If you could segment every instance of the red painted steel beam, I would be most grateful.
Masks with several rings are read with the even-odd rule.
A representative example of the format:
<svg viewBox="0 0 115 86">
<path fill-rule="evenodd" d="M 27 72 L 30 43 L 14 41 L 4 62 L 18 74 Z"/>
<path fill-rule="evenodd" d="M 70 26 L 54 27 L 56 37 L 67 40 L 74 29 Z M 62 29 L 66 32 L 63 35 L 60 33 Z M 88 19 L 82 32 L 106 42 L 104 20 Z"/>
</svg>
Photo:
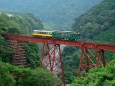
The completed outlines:
<svg viewBox="0 0 115 86">
<path fill-rule="evenodd" d="M 100 44 L 92 43 L 80 42 L 76 41 L 62 40 L 55 39 L 45 38 L 41 38 L 29 36 L 19 35 L 8 34 L 4 34 L 3 36 L 8 39 L 16 40 L 23 41 L 37 42 L 46 43 L 61 44 L 73 46 L 82 47 L 83 46 L 90 49 L 95 49 L 106 50 L 115 51 L 115 45 L 110 45 Z"/>
</svg>

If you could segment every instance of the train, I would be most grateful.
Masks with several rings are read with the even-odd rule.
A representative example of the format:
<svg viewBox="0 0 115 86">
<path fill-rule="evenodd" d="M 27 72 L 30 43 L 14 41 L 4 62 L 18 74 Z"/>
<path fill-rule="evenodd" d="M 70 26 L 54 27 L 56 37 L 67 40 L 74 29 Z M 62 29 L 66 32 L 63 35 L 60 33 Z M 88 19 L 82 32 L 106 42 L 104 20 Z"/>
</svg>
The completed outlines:
<svg viewBox="0 0 115 86">
<path fill-rule="evenodd" d="M 49 38 L 57 39 L 66 40 L 76 40 L 80 39 L 80 33 L 79 32 L 69 31 L 60 31 L 56 30 L 52 31 L 42 30 L 33 30 L 33 32 L 32 36 L 36 37 Z"/>
</svg>

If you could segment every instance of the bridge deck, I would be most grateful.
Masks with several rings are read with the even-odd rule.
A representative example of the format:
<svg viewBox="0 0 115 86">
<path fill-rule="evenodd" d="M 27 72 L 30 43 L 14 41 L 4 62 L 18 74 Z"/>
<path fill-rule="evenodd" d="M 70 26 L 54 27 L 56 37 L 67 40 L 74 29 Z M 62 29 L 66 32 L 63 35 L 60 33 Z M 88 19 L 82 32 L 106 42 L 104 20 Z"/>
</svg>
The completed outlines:
<svg viewBox="0 0 115 86">
<path fill-rule="evenodd" d="M 35 42 L 46 43 L 61 44 L 72 46 L 83 47 L 81 46 L 91 49 L 99 49 L 106 50 L 115 51 L 115 45 L 111 45 L 101 44 L 94 43 L 80 42 L 76 41 L 62 40 L 55 39 L 45 38 L 40 38 L 28 36 L 18 35 L 8 34 L 4 34 L 3 36 L 8 39 L 16 40 L 23 41 Z"/>
</svg>

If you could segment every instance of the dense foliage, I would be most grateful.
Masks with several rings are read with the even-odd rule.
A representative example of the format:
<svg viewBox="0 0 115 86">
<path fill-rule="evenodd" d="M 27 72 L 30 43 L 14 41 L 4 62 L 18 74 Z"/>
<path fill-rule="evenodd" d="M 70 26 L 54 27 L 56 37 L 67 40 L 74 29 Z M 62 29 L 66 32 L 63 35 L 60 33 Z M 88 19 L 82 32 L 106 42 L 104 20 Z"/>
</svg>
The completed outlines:
<svg viewBox="0 0 115 86">
<path fill-rule="evenodd" d="M 70 1 L 72 0 L 18 0 L 20 1 L 16 0 L 12 0 L 8 1 L 0 0 L 0 8 L 4 10 L 4 9 L 8 11 L 10 10 L 10 12 L 27 13 L 31 13 L 40 18 L 44 23 L 48 24 L 48 26 L 52 27 L 54 29 L 56 27 L 58 27 L 59 30 L 61 27 L 66 27 L 65 29 L 70 28 L 67 26 L 71 26 L 72 22 L 73 24 L 73 19 L 77 16 L 79 16 L 95 5 L 101 2 L 102 0 L 74 0 Z M 11 4 L 14 3 L 16 4 Z M 63 29 L 65 28 L 61 28 Z"/>
<path fill-rule="evenodd" d="M 32 68 L 15 67 L 9 64 L 7 63 L 9 63 L 13 64 L 13 60 L 14 52 L 10 49 L 9 48 L 8 43 L 6 39 L 2 37 L 2 34 L 6 33 L 15 34 L 26 34 L 31 35 L 32 31 L 35 29 L 43 29 L 43 27 L 40 20 L 36 19 L 33 15 L 30 14 L 21 16 L 18 15 L 18 16 L 11 14 L 7 14 L 1 13 L 3 14 L 0 14 L 0 48 L 0 86 L 57 86 L 58 82 L 56 77 L 51 74 L 49 70 L 37 68 L 39 64 L 40 50 L 39 44 L 33 43 L 24 42 L 22 43 L 25 48 L 27 60 L 28 62 L 28 66 Z M 6 63 L 3 63 L 4 62 Z"/>
<path fill-rule="evenodd" d="M 44 69 L 38 69 L 40 68 L 34 69 L 20 67 L 16 67 L 6 63 L 6 64 L 1 62 L 0 60 L 0 86 L 57 86 L 58 82 L 56 77 L 54 76 L 52 76 L 52 75 L 48 70 Z"/>
<path fill-rule="evenodd" d="M 31 34 L 34 29 L 43 29 L 43 27 L 41 21 L 37 19 L 32 15 L 31 14 L 20 16 L 19 15 L 7 14 L 2 13 L 1 15 L 0 13 L 0 47 L 1 45 L 0 52 L 0 60 L 4 62 L 8 62 L 12 63 L 13 55 L 14 52 L 9 49 L 7 40 L 4 39 L 1 35 L 4 33 L 19 34 L 24 34 L 28 35 L 26 34 L 30 35 L 28 34 L 32 35 Z M 33 68 L 37 67 L 39 64 L 39 58 L 40 56 L 38 52 L 39 52 L 39 48 L 35 47 L 40 45 L 33 43 L 23 43 L 23 44 L 25 48 L 27 58 L 28 62 L 28 66 L 29 66 Z"/>
<path fill-rule="evenodd" d="M 6 64 L 5 64 L 0 61 L 0 86 L 14 86 L 15 85 L 15 81 L 12 76 L 12 75 L 9 74 L 9 72 L 6 67 Z"/>
<path fill-rule="evenodd" d="M 91 69 L 87 75 L 83 77 L 78 78 L 77 77 L 71 85 L 72 86 L 115 86 L 115 60 L 114 58 L 114 60 L 113 60 L 109 63 L 107 64 L 106 68 L 103 68 L 99 67 L 95 69 Z M 115 59 L 115 57 L 114 55 L 114 57 Z"/>
<path fill-rule="evenodd" d="M 75 20 L 75 22 L 73 26 L 73 31 L 77 31 L 81 32 L 81 38 L 82 36 L 81 40 L 85 41 L 90 40 L 87 42 L 93 42 L 109 44 L 114 44 L 115 46 L 115 24 L 114 26 L 115 22 L 115 0 L 104 0 L 103 2 L 98 5 L 94 7 L 90 10 L 88 11 L 84 14 L 79 17 L 78 16 Z M 67 83 L 71 83 L 73 80 L 76 75 L 77 77 L 77 69 L 79 65 L 79 59 L 80 55 L 79 57 L 80 50 L 78 48 L 74 47 L 75 48 L 71 47 L 65 47 L 64 51 L 63 52 L 63 57 L 65 69 L 65 78 Z M 111 61 L 114 57 L 115 53 L 110 51 L 105 51 L 105 55 L 106 61 L 107 62 Z M 64 52 L 65 52 L 66 52 L 65 55 Z M 69 75 L 66 74 L 68 73 Z M 80 86 L 79 84 L 78 86 Z M 67 54 L 67 57 L 66 55 Z M 77 79 L 76 80 L 77 82 Z"/>
<path fill-rule="evenodd" d="M 31 34 L 33 29 L 42 29 L 43 27 L 40 20 L 35 18 L 34 16 L 30 14 L 21 16 L 19 14 L 18 16 L 10 14 L 6 14 L 2 13 L 1 15 L 0 13 L 0 61 L 3 61 L 1 62 L 0 63 L 0 86 L 27 86 L 57 86 L 57 81 L 56 77 L 51 76 L 51 72 L 44 70 L 39 71 L 41 70 L 39 68 L 35 69 L 30 69 L 38 67 L 39 63 L 40 55 L 40 51 L 39 44 L 31 43 L 24 42 L 23 45 L 24 45 L 27 57 L 28 63 L 29 68 L 24 69 L 23 67 L 15 67 L 11 65 L 2 63 L 3 62 L 8 63 L 12 63 L 13 56 L 14 52 L 9 49 L 8 46 L 8 42 L 1 35 L 3 33 L 23 34 Z M 100 4 L 98 5 L 79 17 L 76 18 L 73 26 L 73 30 L 81 32 L 81 35 L 83 39 L 90 39 L 96 42 L 101 43 L 99 42 L 114 44 L 115 42 L 115 34 L 114 36 L 115 30 L 115 0 L 105 0 Z M 107 85 L 114 86 L 115 84 L 115 67 L 113 58 L 115 58 L 115 53 L 106 51 L 105 58 L 106 56 L 106 62 L 113 60 L 108 64 L 106 68 L 100 68 L 100 67 L 89 71 L 89 73 L 84 77 L 78 78 L 74 79 L 77 75 L 77 69 L 79 65 L 80 50 L 76 47 L 65 47 L 62 53 L 63 57 L 64 67 L 65 77 L 66 83 L 70 83 L 75 79 L 75 81 L 70 85 L 73 86 L 85 86 L 83 85 L 90 86 L 102 86 L 100 85 L 109 86 Z M 11 71 L 16 72 L 12 75 L 8 73 L 13 72 Z M 64 3 L 64 7 L 65 6 L 69 4 Z M 53 17 L 52 20 L 56 20 L 57 23 L 57 20 Z M 63 13 L 68 15 L 64 10 Z M 67 0 L 67 3 L 69 3 L 69 0 Z M 62 3 L 64 2 L 62 1 L 58 1 Z M 18 76 L 22 76 L 19 79 Z M 73 4 L 72 2 L 72 6 L 74 6 Z M 67 21 L 66 19 L 63 21 Z M 78 16 L 78 14 L 75 15 Z"/>
<path fill-rule="evenodd" d="M 115 42 L 115 34 L 114 36 L 115 30 L 115 24 L 114 26 L 115 22 L 115 0 L 104 0 L 104 1 L 90 10 L 83 15 L 77 18 L 76 19 L 75 24 L 74 22 L 73 30 L 81 32 L 81 35 L 83 39 L 84 41 L 84 39 L 91 40 L 91 42 L 94 42 L 108 44 L 113 44 L 114 46 Z M 105 57 L 112 57 L 113 53 L 114 52 L 105 52 L 108 54 L 104 54 L 107 56 Z M 108 58 L 109 61 L 110 58 Z"/>
<path fill-rule="evenodd" d="M 104 0 L 102 3 L 93 8 L 83 15 L 75 19 L 75 22 L 73 28 L 74 31 L 78 31 L 81 32 L 81 35 L 86 38 L 92 38 L 105 31 L 111 29 L 109 28 L 115 24 L 115 1 L 113 0 Z"/>
<path fill-rule="evenodd" d="M 75 47 L 66 46 L 68 47 L 65 47 L 62 53 L 63 60 L 64 64 L 63 63 L 64 67 L 64 71 L 65 79 L 66 83 L 71 83 L 77 75 L 77 69 L 79 65 L 79 57 L 78 58 L 79 53 L 75 52 L 79 49 Z M 77 60 L 78 62 L 76 62 Z"/>
</svg>

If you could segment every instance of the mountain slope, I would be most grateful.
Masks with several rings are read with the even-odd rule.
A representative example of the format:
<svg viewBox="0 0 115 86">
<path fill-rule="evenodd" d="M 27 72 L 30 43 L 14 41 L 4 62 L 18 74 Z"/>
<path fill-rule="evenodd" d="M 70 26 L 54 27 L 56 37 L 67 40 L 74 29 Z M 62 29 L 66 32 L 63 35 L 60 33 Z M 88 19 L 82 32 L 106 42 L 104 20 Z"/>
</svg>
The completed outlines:
<svg viewBox="0 0 115 86">
<path fill-rule="evenodd" d="M 91 69 L 88 74 L 84 77 L 76 78 L 75 81 L 69 86 L 115 86 L 115 66 L 114 62 L 115 64 L 115 59 L 113 59 L 110 63 L 108 63 L 106 68 L 103 68 L 99 67 L 101 68 Z M 115 56 L 113 57 L 115 58 Z"/>
<path fill-rule="evenodd" d="M 1 35 L 4 33 L 19 34 L 26 34 L 31 35 L 31 34 L 34 28 L 35 29 L 40 29 L 42 28 L 43 30 L 43 25 L 41 23 L 39 19 L 37 19 L 33 16 L 29 14 L 30 15 L 20 16 L 15 15 L 9 16 L 7 15 L 9 14 L 2 13 L 1 15 L 0 13 L 0 47 L 1 45 L 0 50 L 0 61 L 7 62 L 12 64 L 13 63 L 14 55 L 14 50 L 10 49 L 8 45 L 9 45 L 8 41 L 4 38 Z M 35 43 L 31 43 L 23 42 L 24 47 L 26 52 L 27 62 L 28 60 L 28 66 L 34 68 L 38 66 L 39 65 L 39 61 L 40 55 L 37 53 L 40 51 L 38 47 L 37 49 L 37 44 Z"/>
<path fill-rule="evenodd" d="M 76 16 L 79 16 L 88 10 L 95 5 L 102 1 L 102 0 L 74 0 L 70 1 L 72 0 L 9 0 L 11 1 L 7 0 L 0 0 L 0 8 L 3 9 L 19 12 L 30 13 L 35 14 L 39 19 L 40 17 L 40 20 L 44 22 L 52 25 L 55 26 L 55 25 L 63 27 L 68 26 L 70 26 L 71 25 L 73 21 Z"/>
<path fill-rule="evenodd" d="M 87 42 L 88 39 L 89 40 L 98 43 L 114 44 L 115 46 L 115 0 L 104 0 L 103 2 L 98 5 L 94 7 L 90 10 L 88 11 L 84 14 L 79 17 L 76 17 L 76 20 L 73 27 L 73 31 L 77 31 L 81 32 L 81 35 L 84 41 L 85 38 Z M 62 56 L 63 54 L 64 66 L 65 74 L 65 78 L 67 83 L 71 83 L 76 76 L 77 75 L 76 73 L 77 69 L 79 66 L 79 62 L 80 54 L 81 50 L 75 47 L 65 47 Z M 79 79 L 75 79 L 75 82 L 70 86 L 99 86 L 101 85 L 94 85 L 96 82 L 93 85 L 93 81 L 91 81 L 91 85 L 90 84 L 89 78 L 85 78 L 87 77 Z M 106 62 L 110 62 L 114 57 L 115 59 L 115 52 L 107 51 L 105 51 L 105 56 Z M 91 78 L 89 73 L 88 77 L 90 77 Z M 107 86 L 109 85 L 104 85 Z M 98 80 L 100 80 L 99 78 Z M 112 86 L 111 84 L 110 86 Z M 89 84 L 86 84 L 87 83 Z"/>
<path fill-rule="evenodd" d="M 86 38 L 90 38 L 91 39 L 98 35 L 99 34 L 100 34 L 105 31 L 110 29 L 110 27 L 114 26 L 115 22 L 115 0 L 104 0 L 102 3 L 93 8 L 83 15 L 77 18 L 76 18 L 75 22 L 73 26 L 73 30 L 81 32 L 82 37 Z"/>
</svg>

